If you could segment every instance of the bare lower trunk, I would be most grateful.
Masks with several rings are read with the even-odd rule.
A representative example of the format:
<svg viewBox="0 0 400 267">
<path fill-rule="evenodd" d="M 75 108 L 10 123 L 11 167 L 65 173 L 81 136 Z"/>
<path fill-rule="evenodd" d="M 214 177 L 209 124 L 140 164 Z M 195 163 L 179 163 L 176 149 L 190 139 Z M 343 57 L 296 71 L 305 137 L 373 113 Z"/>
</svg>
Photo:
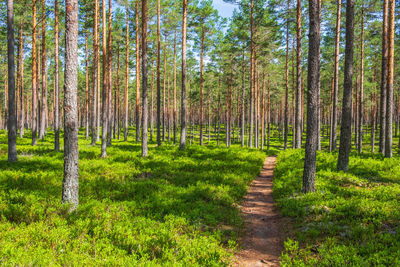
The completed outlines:
<svg viewBox="0 0 400 267">
<path fill-rule="evenodd" d="M 180 145 L 180 149 L 185 149 L 186 143 L 186 41 L 187 7 L 187 0 L 183 0 L 183 14 L 182 19 L 183 17 L 182 28 L 182 75 L 181 108 L 181 130 Z"/>
<path fill-rule="evenodd" d="M 146 157 L 148 154 L 147 141 L 148 143 L 148 99 L 147 84 L 148 80 L 147 63 L 147 0 L 142 0 L 142 157 Z"/>
<path fill-rule="evenodd" d="M 351 117 L 352 95 L 352 87 L 353 65 L 354 39 L 354 0 L 348 0 L 346 10 L 346 37 L 345 60 L 344 78 L 343 101 L 342 112 L 341 127 L 340 142 L 338 162 L 338 170 L 348 171 L 349 165 L 349 156 L 351 148 Z"/>
<path fill-rule="evenodd" d="M 78 0 L 66 0 L 66 20 L 66 36 L 65 59 L 65 71 L 64 102 L 64 123 L 65 127 L 64 138 L 64 175 L 62 193 L 62 202 L 65 203 L 71 204 L 70 210 L 73 210 L 77 208 L 79 201 L 78 197 L 79 185 L 79 162 L 78 139 L 78 108 L 77 104 L 78 82 Z"/>
</svg>

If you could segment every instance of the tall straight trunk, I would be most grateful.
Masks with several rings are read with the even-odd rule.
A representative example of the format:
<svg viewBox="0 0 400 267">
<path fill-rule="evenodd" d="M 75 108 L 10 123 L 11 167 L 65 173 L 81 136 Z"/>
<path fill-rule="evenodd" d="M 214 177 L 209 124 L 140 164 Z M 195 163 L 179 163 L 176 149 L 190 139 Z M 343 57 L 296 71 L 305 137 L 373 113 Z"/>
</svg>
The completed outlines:
<svg viewBox="0 0 400 267">
<path fill-rule="evenodd" d="M 392 148 L 393 138 L 393 92 L 394 64 L 394 36 L 395 14 L 395 0 L 389 0 L 388 30 L 388 57 L 387 61 L 388 65 L 387 76 L 387 95 L 386 93 L 387 98 L 386 105 L 387 103 L 386 112 L 386 125 L 385 148 L 385 154 L 384 152 L 385 157 L 390 158 L 393 156 Z"/>
<path fill-rule="evenodd" d="M 303 192 L 315 192 L 316 156 L 318 138 L 318 134 L 319 90 L 319 74 L 320 60 L 319 56 L 320 42 L 320 37 L 319 33 L 320 29 L 320 7 L 319 0 L 309 0 L 309 43 L 308 66 L 308 81 L 307 104 L 307 122 L 306 145 L 303 178 Z"/>
<path fill-rule="evenodd" d="M 24 81 L 23 83 L 24 75 L 24 52 L 23 45 L 24 41 L 23 36 L 23 26 L 22 19 L 20 19 L 20 40 L 19 44 L 20 54 L 19 62 L 20 70 L 19 81 L 20 79 L 19 86 L 19 99 L 20 97 L 19 103 L 20 101 L 19 117 L 18 122 L 19 120 L 20 134 L 20 138 L 23 138 L 24 132 L 24 125 L 25 121 L 24 114 L 24 99 L 23 94 L 24 96 L 24 89 L 23 91 L 24 85 Z"/>
<path fill-rule="evenodd" d="M 160 0 L 157 0 L 157 143 L 159 147 L 161 144 L 161 128 L 160 130 L 161 124 L 161 95 L 160 64 L 160 48 L 161 50 L 160 32 L 161 28 L 160 27 Z"/>
<path fill-rule="evenodd" d="M 108 77 L 107 82 L 108 98 L 107 115 L 108 119 L 107 136 L 107 146 L 111 146 L 112 128 L 112 115 L 113 117 L 112 108 L 112 50 L 111 52 L 112 46 L 112 2 L 113 1 L 109 0 L 108 21 L 108 36 L 107 57 L 108 57 L 107 62 L 107 73 Z"/>
<path fill-rule="evenodd" d="M 172 113 L 173 119 L 173 139 L 174 145 L 176 142 L 176 132 L 178 116 L 177 117 L 177 112 L 176 107 L 177 109 L 176 102 L 176 88 L 177 90 L 176 83 L 176 56 L 177 58 L 176 51 L 176 31 L 175 29 L 174 46 L 174 52 L 173 75 L 173 115 Z"/>
<path fill-rule="evenodd" d="M 136 30 L 135 28 L 136 36 L 136 102 L 135 115 L 136 137 L 136 142 L 140 142 L 140 77 L 140 57 L 139 52 L 140 54 L 139 33 L 139 0 L 136 0 L 135 7 L 135 18 Z"/>
<path fill-rule="evenodd" d="M 253 91 L 254 93 L 254 42 L 253 38 L 254 33 L 253 10 L 253 0 L 251 0 L 250 15 L 250 37 L 251 35 L 250 42 L 250 124 L 249 143 L 249 147 L 252 148 L 253 146 L 253 136 L 254 118 L 253 114 L 254 106 Z"/>
<path fill-rule="evenodd" d="M 243 47 L 243 52 L 242 57 L 243 61 L 242 72 L 242 98 L 241 121 L 241 147 L 244 147 L 245 142 L 244 137 L 245 139 L 245 99 L 246 95 L 245 84 L 245 75 L 246 77 L 245 68 L 246 64 L 245 59 L 245 51 Z"/>
<path fill-rule="evenodd" d="M 292 125 L 292 148 L 295 149 L 296 147 L 295 139 L 296 137 L 295 129 L 296 113 L 296 106 L 295 102 L 296 96 L 296 89 L 295 80 L 296 82 L 295 75 L 295 40 L 293 35 L 292 44 L 292 74 L 291 72 L 292 78 L 292 117 L 291 121 Z"/>
<path fill-rule="evenodd" d="M 284 147 L 285 151 L 287 149 L 288 135 L 289 125 L 288 127 L 289 111 L 289 16 L 290 0 L 288 0 L 287 3 L 287 11 L 286 32 L 286 55 L 285 76 L 285 97 L 284 118 Z"/>
<path fill-rule="evenodd" d="M 85 135 L 87 140 L 89 137 L 89 80 L 88 61 L 88 34 L 86 29 L 85 32 Z M 86 23 L 86 18 L 85 21 Z"/>
<path fill-rule="evenodd" d="M 17 161 L 17 151 L 16 146 L 17 130 L 17 126 L 15 90 L 15 73 L 14 50 L 14 45 L 15 41 L 14 32 L 14 4 L 13 0 L 7 0 L 7 48 L 8 76 L 8 110 L 9 114 L 8 121 L 8 161 L 13 162 Z"/>
<path fill-rule="evenodd" d="M 60 116 L 59 111 L 59 35 L 58 14 L 58 0 L 55 0 L 55 83 L 54 104 L 54 110 L 55 108 L 54 116 L 54 120 L 55 142 L 55 151 L 59 151 L 60 148 L 59 139 Z"/>
<path fill-rule="evenodd" d="M 203 145 L 203 98 L 204 76 L 203 78 L 204 64 L 204 42 L 205 34 L 203 26 L 202 28 L 201 33 L 201 37 L 200 44 L 201 42 L 200 53 L 200 116 L 199 120 L 200 128 L 200 145 Z"/>
<path fill-rule="evenodd" d="M 336 150 L 337 146 L 337 127 L 338 121 L 337 117 L 338 117 L 337 111 L 338 101 L 339 75 L 339 60 L 340 44 L 341 10 L 341 0 L 337 0 L 337 6 L 336 29 L 335 46 L 334 59 L 334 64 L 333 97 L 332 119 L 330 135 L 330 151 Z"/>
<path fill-rule="evenodd" d="M 126 11 L 126 49 L 125 70 L 125 81 L 124 102 L 124 141 L 127 141 L 128 129 L 128 120 L 129 116 L 128 109 L 128 102 L 129 94 L 128 96 L 129 76 L 129 39 L 130 41 L 129 34 L 129 7 L 127 4 Z"/>
<path fill-rule="evenodd" d="M 107 156 L 106 150 L 107 140 L 108 118 L 108 89 L 107 78 L 108 70 L 107 72 L 108 67 L 107 60 L 107 39 L 106 28 L 107 24 L 106 15 L 106 0 L 102 0 L 102 33 L 103 37 L 102 42 L 102 60 L 103 58 L 102 67 L 102 126 L 101 149 L 101 157 L 104 158 Z"/>
<path fill-rule="evenodd" d="M 153 141 L 154 129 L 154 75 L 154 70 L 153 72 L 151 84 L 151 101 L 150 118 L 150 139 L 151 143 Z"/>
<path fill-rule="evenodd" d="M 270 146 L 270 136 L 271 126 L 270 128 L 271 120 L 271 109 L 270 104 L 271 106 L 270 97 L 270 82 L 268 79 L 268 89 L 267 104 L 268 108 L 267 106 L 267 150 L 269 150 Z"/>
<path fill-rule="evenodd" d="M 94 145 L 96 144 L 97 136 L 97 116 L 99 116 L 97 108 L 99 86 L 98 79 L 98 67 L 99 69 L 98 62 L 99 40 L 98 24 L 99 20 L 99 0 L 95 0 L 95 9 L 94 26 L 93 33 L 94 31 L 93 46 L 93 87 L 92 104 L 91 129 L 91 144 Z"/>
<path fill-rule="evenodd" d="M 264 148 L 264 144 L 265 128 L 265 124 L 264 126 L 265 120 L 265 86 L 266 82 L 265 77 L 265 73 L 263 73 L 263 80 L 261 94 L 261 105 L 262 103 L 261 112 L 261 150 L 265 149 Z"/>
<path fill-rule="evenodd" d="M 36 41 L 37 13 L 37 9 L 36 4 L 37 0 L 33 0 L 33 7 L 32 11 L 33 15 L 32 22 L 32 109 L 31 114 L 32 120 L 31 124 L 32 132 L 32 145 L 37 145 L 37 100 L 38 102 L 37 95 L 37 62 Z"/>
<path fill-rule="evenodd" d="M 364 7 L 362 7 L 361 20 L 361 40 L 360 71 L 360 93 L 359 98 L 358 117 L 358 153 L 362 153 L 363 128 L 363 109 L 364 87 Z"/>
<path fill-rule="evenodd" d="M 120 138 L 120 51 L 118 47 L 117 49 L 117 75 L 116 73 L 117 79 L 117 83 L 116 81 L 117 86 L 116 91 L 117 89 L 116 96 L 117 94 L 115 105 L 116 103 L 116 118 L 117 136 L 118 141 Z"/>
<path fill-rule="evenodd" d="M 388 33 L 388 0 L 383 0 L 383 12 L 382 35 L 382 51 L 381 84 L 380 107 L 380 133 L 379 152 L 385 155 L 386 127 L 386 113 L 387 103 L 386 105 L 387 97 L 387 91 L 388 61 L 388 37 L 387 39 Z"/>
<path fill-rule="evenodd" d="M 348 0 L 346 6 L 346 36 L 345 59 L 344 79 L 343 96 L 342 116 L 341 123 L 340 143 L 338 161 L 338 170 L 348 171 L 349 165 L 349 156 L 351 148 L 352 135 L 351 128 L 351 117 L 352 95 L 353 62 L 354 42 L 354 0 Z"/>
<path fill-rule="evenodd" d="M 301 0 L 297 0 L 297 8 L 296 31 L 297 35 L 296 44 L 297 47 L 296 52 L 297 56 L 296 61 L 297 65 L 296 66 L 297 71 L 296 74 L 296 104 L 295 127 L 295 148 L 300 148 L 302 141 L 302 91 L 301 58 Z"/>
<path fill-rule="evenodd" d="M 162 131 L 163 129 L 162 137 L 162 141 L 165 141 L 166 125 L 166 99 L 167 73 L 167 49 L 166 45 L 167 41 L 167 36 L 165 36 L 164 53 L 164 62 L 163 81 L 163 96 L 162 115 Z"/>
<path fill-rule="evenodd" d="M 66 0 L 65 5 L 66 15 L 65 19 L 66 29 L 65 66 L 64 79 L 65 83 L 64 90 L 64 123 L 65 127 L 64 136 L 64 174 L 62 192 L 62 202 L 67 203 L 71 205 L 70 210 L 73 210 L 77 208 L 79 201 L 78 195 L 79 187 L 79 161 L 78 138 L 78 107 L 77 103 L 78 87 L 78 0 Z"/>
<path fill-rule="evenodd" d="M 46 7 L 45 4 L 45 0 L 42 0 L 42 54 L 41 52 L 42 58 L 41 57 L 42 62 L 41 66 L 42 82 L 42 93 L 41 114 L 39 133 L 39 140 L 43 140 L 45 132 L 46 125 L 47 103 L 47 91 L 46 70 L 46 18 L 45 11 Z"/>
<path fill-rule="evenodd" d="M 186 38 L 187 28 L 186 30 L 187 24 L 187 0 L 182 0 L 183 5 L 182 26 L 182 78 L 181 101 L 181 130 L 180 145 L 180 149 L 185 149 L 186 143 Z"/>
<path fill-rule="evenodd" d="M 141 67 L 142 75 L 142 157 L 146 157 L 148 154 L 148 150 L 147 146 L 148 140 L 148 92 L 147 88 L 148 84 L 147 58 L 147 0 L 142 0 L 142 69 Z"/>
</svg>

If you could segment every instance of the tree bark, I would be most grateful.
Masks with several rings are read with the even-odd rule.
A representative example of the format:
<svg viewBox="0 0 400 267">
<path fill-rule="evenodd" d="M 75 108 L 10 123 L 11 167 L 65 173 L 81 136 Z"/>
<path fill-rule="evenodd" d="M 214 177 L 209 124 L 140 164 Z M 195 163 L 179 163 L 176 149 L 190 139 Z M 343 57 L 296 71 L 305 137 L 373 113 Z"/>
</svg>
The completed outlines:
<svg viewBox="0 0 400 267">
<path fill-rule="evenodd" d="M 295 148 L 301 148 L 302 138 L 302 91 L 301 58 L 301 29 L 301 0 L 297 0 L 297 16 L 296 31 L 297 35 L 296 44 L 297 45 L 296 52 L 297 56 L 296 61 L 297 64 L 296 69 L 297 69 L 296 76 L 296 104 L 295 127 Z"/>
<path fill-rule="evenodd" d="M 352 134 L 351 127 L 351 123 L 352 89 L 353 67 L 354 38 L 354 0 L 348 0 L 346 7 L 346 37 L 345 58 L 344 81 L 342 112 L 341 126 L 340 143 L 337 170 L 348 171 L 349 165 L 349 156 L 351 148 Z"/>
<path fill-rule="evenodd" d="M 79 201 L 78 197 L 79 185 L 79 162 L 78 139 L 78 108 L 77 104 L 78 82 L 78 0 L 65 0 L 65 7 L 66 13 L 65 17 L 66 29 L 65 66 L 64 80 L 65 82 L 64 91 L 64 122 L 65 126 L 64 137 L 64 175 L 62 191 L 62 202 L 67 203 L 71 205 L 70 210 L 74 210 L 77 208 Z"/>
<path fill-rule="evenodd" d="M 45 0 L 42 0 L 42 52 L 42 56 L 41 60 L 42 60 L 41 66 L 42 82 L 42 93 L 41 114 L 41 118 L 39 122 L 40 126 L 39 131 L 39 140 L 43 140 L 45 132 L 46 125 L 47 103 L 47 91 L 46 70 L 46 18 L 45 11 L 46 7 L 45 4 Z"/>
<path fill-rule="evenodd" d="M 9 114 L 8 119 L 8 161 L 13 162 L 17 161 L 17 147 L 16 143 L 17 133 L 17 124 L 15 90 L 15 73 L 14 50 L 15 39 L 14 34 L 14 4 L 13 0 L 7 0 L 7 52 L 8 60 L 7 58 L 8 66 L 8 110 Z"/>
<path fill-rule="evenodd" d="M 161 144 L 161 128 L 160 130 L 161 124 L 161 95 L 160 64 L 160 48 L 161 50 L 160 31 L 160 0 L 157 0 L 157 143 L 159 147 Z"/>
<path fill-rule="evenodd" d="M 128 93 L 129 79 L 129 39 L 130 41 L 129 34 L 129 5 L 127 5 L 126 10 L 126 51 L 125 70 L 126 74 L 125 77 L 124 106 L 124 141 L 127 141 L 128 129 L 128 120 L 129 116 L 128 107 L 128 101 L 129 97 Z"/>
<path fill-rule="evenodd" d="M 108 19 L 108 36 L 107 57 L 108 57 L 107 62 L 107 76 L 108 74 L 107 85 L 108 102 L 107 111 L 108 122 L 107 133 L 107 146 L 111 146 L 112 134 L 112 124 L 113 118 L 112 120 L 113 115 L 112 108 L 112 50 L 112 2 L 113 1 L 109 0 Z"/>
<path fill-rule="evenodd" d="M 393 138 L 393 88 L 394 66 L 394 34 L 395 12 L 395 0 L 389 0 L 388 30 L 388 43 L 387 41 L 388 47 L 388 57 L 387 61 L 388 65 L 387 74 L 387 95 L 386 93 L 387 98 L 386 105 L 387 103 L 386 112 L 386 125 L 385 148 L 385 154 L 384 152 L 385 157 L 390 158 L 393 156 L 392 148 Z"/>
<path fill-rule="evenodd" d="M 287 149 L 288 135 L 289 125 L 288 127 L 289 121 L 288 123 L 289 115 L 289 64 L 289 16 L 290 0 L 288 0 L 287 3 L 287 9 L 286 30 L 286 54 L 285 75 L 285 96 L 284 117 L 284 147 L 285 151 Z"/>
<path fill-rule="evenodd" d="M 147 58 L 147 0 L 142 0 L 142 69 L 141 67 L 142 75 L 142 157 L 146 157 L 148 154 L 148 149 L 147 145 L 148 141 L 148 92 L 147 88 L 148 84 Z"/>
<path fill-rule="evenodd" d="M 358 153 L 362 153 L 363 128 L 363 109 L 364 87 L 364 7 L 362 7 L 361 20 L 361 40 L 360 71 L 360 93 L 359 98 L 358 117 Z"/>
<path fill-rule="evenodd" d="M 318 132 L 319 94 L 319 74 L 320 60 L 319 56 L 320 42 L 320 37 L 319 33 L 320 27 L 320 7 L 319 0 L 309 0 L 309 43 L 308 66 L 308 79 L 307 102 L 307 125 L 305 159 L 304 163 L 303 182 L 303 192 L 315 192 L 316 156 L 318 138 Z"/>
<path fill-rule="evenodd" d="M 338 99 L 339 77 L 339 59 L 340 45 L 340 41 L 341 7 L 341 0 L 337 0 L 337 7 L 336 30 L 335 47 L 334 60 L 334 79 L 333 84 L 334 82 L 333 98 L 332 119 L 330 135 L 330 151 L 336 150 L 337 146 L 337 119 L 338 115 L 337 113 Z"/>
<path fill-rule="evenodd" d="M 380 133 L 379 152 L 385 155 L 386 127 L 386 113 L 387 103 L 386 105 L 387 97 L 387 80 L 388 72 L 387 68 L 388 60 L 388 37 L 387 39 L 388 31 L 388 0 L 383 0 L 383 12 L 382 35 L 382 57 L 381 80 L 381 84 L 380 107 Z"/>
<path fill-rule="evenodd" d="M 33 0 L 33 7 L 32 11 L 33 15 L 32 22 L 32 109 L 31 113 L 32 117 L 32 121 L 31 125 L 32 131 L 32 145 L 37 145 L 37 100 L 38 102 L 37 95 L 37 60 L 36 55 L 37 57 L 36 46 L 36 38 L 37 16 L 37 8 L 36 6 L 37 0 Z"/>
<path fill-rule="evenodd" d="M 187 0 L 182 0 L 183 4 L 182 27 L 182 75 L 181 108 L 181 130 L 180 145 L 180 149 L 185 149 L 186 143 L 186 36 L 187 28 L 186 30 L 187 24 Z"/>
<path fill-rule="evenodd" d="M 136 101 L 135 116 L 136 136 L 135 138 L 136 142 L 140 142 L 140 57 L 139 52 L 140 54 L 139 33 L 139 0 L 136 0 L 135 7 L 135 18 L 136 30 L 135 28 L 136 34 Z"/>
<path fill-rule="evenodd" d="M 99 18 L 99 0 L 95 0 L 95 12 L 94 25 L 93 56 L 93 86 L 92 107 L 91 130 L 91 145 L 95 145 L 97 138 L 97 117 L 99 116 L 97 107 L 99 86 L 98 80 L 98 70 L 99 66 L 98 65 L 99 59 L 98 61 L 99 49 L 99 34 L 98 30 Z"/>
<path fill-rule="evenodd" d="M 101 150 L 101 157 L 103 158 L 107 157 L 106 149 L 107 141 L 108 117 L 108 89 L 107 78 L 108 70 L 107 72 L 108 67 L 107 60 L 107 39 L 106 28 L 107 24 L 106 15 L 106 0 L 102 0 L 102 32 L 103 36 L 102 43 L 102 55 L 103 59 L 102 66 L 102 127 Z"/>
</svg>

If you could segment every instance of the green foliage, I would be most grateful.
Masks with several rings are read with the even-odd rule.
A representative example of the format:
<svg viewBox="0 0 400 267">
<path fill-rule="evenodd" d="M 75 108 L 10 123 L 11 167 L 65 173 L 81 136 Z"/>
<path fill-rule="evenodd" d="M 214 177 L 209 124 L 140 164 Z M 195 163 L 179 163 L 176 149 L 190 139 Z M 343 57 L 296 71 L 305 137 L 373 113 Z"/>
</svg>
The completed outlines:
<svg viewBox="0 0 400 267">
<path fill-rule="evenodd" d="M 384 159 L 379 155 L 373 154 L 352 154 L 349 173 L 336 172 L 337 153 L 318 152 L 317 159 L 316 193 L 301 194 L 303 159 L 304 161 L 304 150 L 287 150 L 279 154 L 278 161 L 275 171 L 274 190 L 274 196 L 280 208 L 283 216 L 293 217 L 295 233 L 294 240 L 289 239 L 285 245 L 285 250 L 281 258 L 283 266 L 394 266 L 398 266 L 400 262 L 400 212 L 398 208 L 400 204 L 400 167 L 400 158 Z"/>
<path fill-rule="evenodd" d="M 79 142 L 80 156 L 80 206 L 76 212 L 68 214 L 68 207 L 60 204 L 63 172 L 63 153 L 52 151 L 54 137 L 51 132 L 37 147 L 30 146 L 30 133 L 26 134 L 24 139 L 18 139 L 19 162 L 10 165 L 6 160 L 7 144 L 6 134 L 2 130 L 0 138 L 0 262 L 5 265 L 62 265 L 163 266 L 212 266 L 229 265 L 243 226 L 237 205 L 246 193 L 248 185 L 260 171 L 265 153 L 235 146 L 229 150 L 225 147 L 208 146 L 204 147 L 190 146 L 183 152 L 175 146 L 167 144 L 161 147 L 151 145 L 150 154 L 146 159 L 140 158 L 140 145 L 133 144 L 132 138 L 127 142 L 115 140 L 107 151 L 108 159 L 100 159 L 100 147 L 91 147 L 82 135 Z"/>
</svg>

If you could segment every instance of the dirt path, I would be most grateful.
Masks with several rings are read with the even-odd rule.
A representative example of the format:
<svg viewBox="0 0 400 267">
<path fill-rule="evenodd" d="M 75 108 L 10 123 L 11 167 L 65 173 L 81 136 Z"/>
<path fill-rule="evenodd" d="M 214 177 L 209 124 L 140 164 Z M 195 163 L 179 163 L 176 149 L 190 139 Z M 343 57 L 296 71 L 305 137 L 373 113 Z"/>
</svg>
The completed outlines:
<svg viewBox="0 0 400 267">
<path fill-rule="evenodd" d="M 246 223 L 247 232 L 245 237 L 242 240 L 242 249 L 237 255 L 237 266 L 279 266 L 279 257 L 283 248 L 283 225 L 279 213 L 275 207 L 272 195 L 272 189 L 273 171 L 276 160 L 276 157 L 269 157 L 265 160 L 263 168 L 259 176 L 254 180 L 241 208 L 242 214 Z"/>
</svg>

